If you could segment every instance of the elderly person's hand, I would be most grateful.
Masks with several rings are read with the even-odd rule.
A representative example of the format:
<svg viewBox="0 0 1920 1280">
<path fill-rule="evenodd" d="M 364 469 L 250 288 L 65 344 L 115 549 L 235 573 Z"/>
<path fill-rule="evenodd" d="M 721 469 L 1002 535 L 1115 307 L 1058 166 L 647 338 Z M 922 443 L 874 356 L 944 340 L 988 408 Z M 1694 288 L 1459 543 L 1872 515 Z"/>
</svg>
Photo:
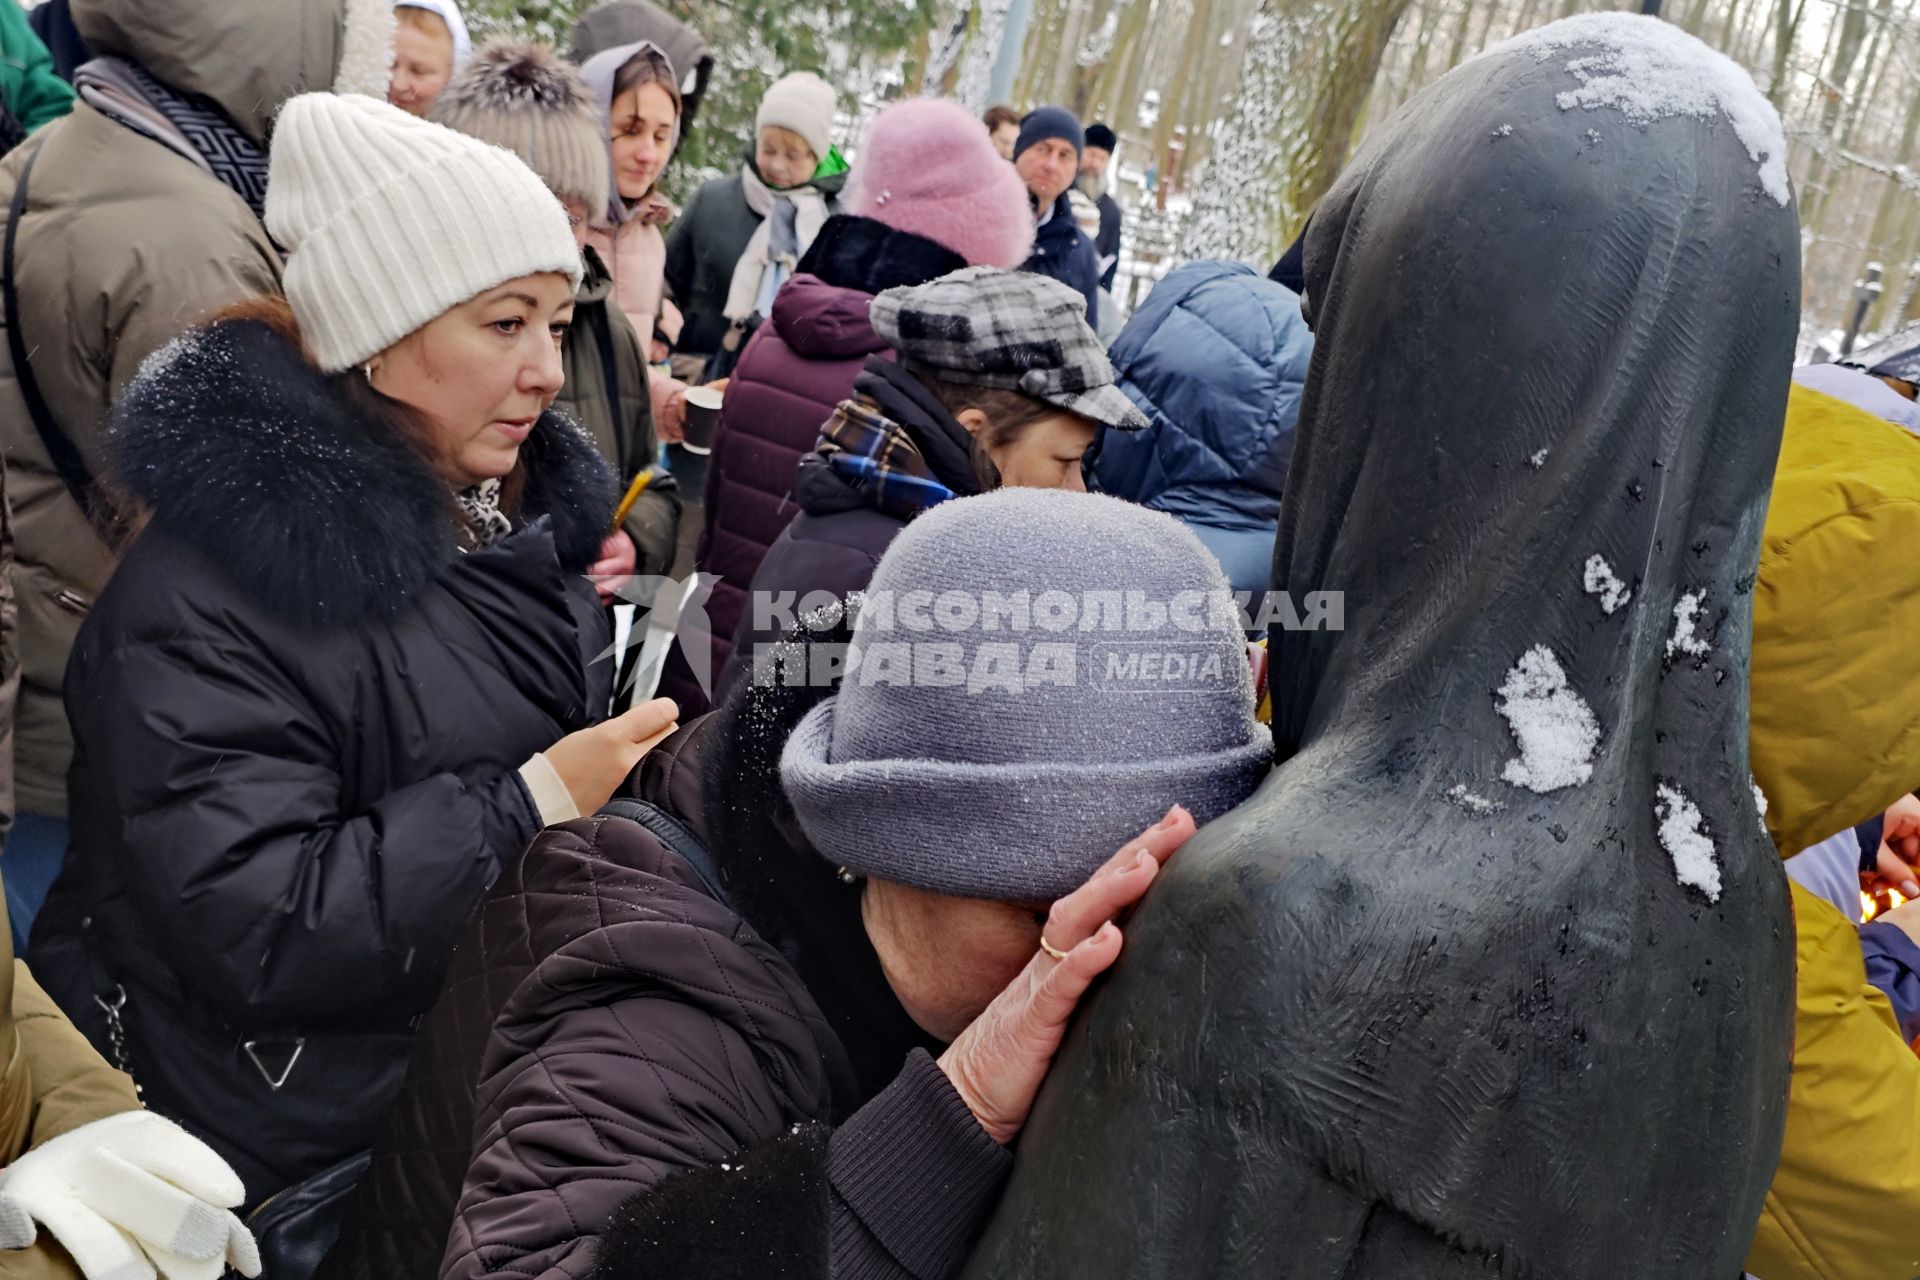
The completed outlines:
<svg viewBox="0 0 1920 1280">
<path fill-rule="evenodd" d="M 1042 946 L 1023 970 L 951 1044 L 938 1063 L 987 1133 L 1003 1145 L 1010 1143 L 1023 1126 L 1080 998 L 1096 977 L 1112 965 L 1121 951 L 1122 934 L 1115 921 L 1144 896 L 1164 862 L 1195 832 L 1194 820 L 1185 809 L 1175 806 L 1164 820 L 1122 849 L 1077 890 L 1052 904 L 1042 935 Z"/>
</svg>

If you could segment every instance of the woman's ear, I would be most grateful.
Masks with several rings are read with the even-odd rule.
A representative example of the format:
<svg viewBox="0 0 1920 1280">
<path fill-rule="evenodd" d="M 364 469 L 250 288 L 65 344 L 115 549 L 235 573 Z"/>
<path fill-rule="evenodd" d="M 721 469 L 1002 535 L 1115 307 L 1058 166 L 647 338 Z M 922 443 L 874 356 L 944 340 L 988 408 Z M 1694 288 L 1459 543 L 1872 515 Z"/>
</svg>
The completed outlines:
<svg viewBox="0 0 1920 1280">
<path fill-rule="evenodd" d="M 989 420 L 983 412 L 976 408 L 968 407 L 955 414 L 955 419 L 970 436 L 979 437 L 989 424 Z"/>
</svg>

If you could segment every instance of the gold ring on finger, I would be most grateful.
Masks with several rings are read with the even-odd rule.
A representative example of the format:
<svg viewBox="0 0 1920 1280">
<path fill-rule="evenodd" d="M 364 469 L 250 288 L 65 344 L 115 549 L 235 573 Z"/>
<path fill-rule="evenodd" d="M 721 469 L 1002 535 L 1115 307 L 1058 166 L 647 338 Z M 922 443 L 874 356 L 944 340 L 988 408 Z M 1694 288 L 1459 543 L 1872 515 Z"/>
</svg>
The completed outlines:
<svg viewBox="0 0 1920 1280">
<path fill-rule="evenodd" d="M 1068 957 L 1068 952 L 1057 948 L 1050 944 L 1043 933 L 1039 940 L 1039 945 L 1041 950 L 1056 961 L 1065 961 Z"/>
</svg>

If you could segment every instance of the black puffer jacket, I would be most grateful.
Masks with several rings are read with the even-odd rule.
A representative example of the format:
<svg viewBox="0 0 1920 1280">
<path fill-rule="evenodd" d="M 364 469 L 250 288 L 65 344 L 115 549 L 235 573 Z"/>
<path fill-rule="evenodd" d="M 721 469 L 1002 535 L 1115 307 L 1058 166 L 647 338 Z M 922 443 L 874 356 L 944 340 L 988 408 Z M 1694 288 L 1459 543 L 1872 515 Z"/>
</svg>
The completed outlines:
<svg viewBox="0 0 1920 1280">
<path fill-rule="evenodd" d="M 151 1106 L 203 1135 L 243 1174 L 251 1203 L 364 1147 L 401 1078 L 415 1019 L 432 1004 L 450 947 L 480 894 L 541 824 L 517 769 L 533 754 L 589 723 L 608 699 L 602 615 L 576 574 L 592 559 L 611 518 L 612 477 L 592 446 L 573 426 L 548 415 L 526 443 L 525 511 L 542 516 L 491 547 L 461 555 L 447 487 L 388 427 L 359 417 L 280 335 L 258 322 L 225 322 L 184 340 L 131 383 L 112 424 L 121 476 L 153 514 L 80 632 L 65 690 L 76 739 L 72 850 L 34 934 L 36 974 L 109 1058 L 118 1052 L 98 999 L 124 993 L 125 1055 Z"/>
</svg>

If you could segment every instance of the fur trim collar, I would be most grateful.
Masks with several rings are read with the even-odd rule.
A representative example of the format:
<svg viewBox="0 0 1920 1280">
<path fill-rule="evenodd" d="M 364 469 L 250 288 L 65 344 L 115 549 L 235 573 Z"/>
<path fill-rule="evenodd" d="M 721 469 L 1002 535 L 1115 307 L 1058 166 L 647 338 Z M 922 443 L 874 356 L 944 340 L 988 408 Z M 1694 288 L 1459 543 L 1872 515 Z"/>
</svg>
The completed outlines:
<svg viewBox="0 0 1920 1280">
<path fill-rule="evenodd" d="M 271 611 L 300 624 L 347 624 L 399 614 L 459 553 L 453 503 L 446 485 L 401 438 L 358 415 L 283 337 L 258 321 L 227 321 L 192 331 L 150 357 L 116 406 L 106 437 L 117 478 L 150 511 L 153 522 L 203 553 Z M 615 502 L 613 474 L 586 436 L 566 418 L 549 411 L 523 447 L 527 478 L 519 524 L 546 522 L 562 570 L 575 574 L 596 560 Z M 514 536 L 499 545 L 531 555 L 546 540 Z"/>
<path fill-rule="evenodd" d="M 397 25 L 392 0 L 346 0 L 339 58 L 332 91 L 336 93 L 357 93 L 385 100 L 391 75 Z"/>
<path fill-rule="evenodd" d="M 838 215 L 827 221 L 795 269 L 797 273 L 813 274 L 827 284 L 876 295 L 890 288 L 921 285 L 968 266 L 966 259 L 932 240 L 894 228 L 878 220 L 864 216 Z"/>
</svg>

